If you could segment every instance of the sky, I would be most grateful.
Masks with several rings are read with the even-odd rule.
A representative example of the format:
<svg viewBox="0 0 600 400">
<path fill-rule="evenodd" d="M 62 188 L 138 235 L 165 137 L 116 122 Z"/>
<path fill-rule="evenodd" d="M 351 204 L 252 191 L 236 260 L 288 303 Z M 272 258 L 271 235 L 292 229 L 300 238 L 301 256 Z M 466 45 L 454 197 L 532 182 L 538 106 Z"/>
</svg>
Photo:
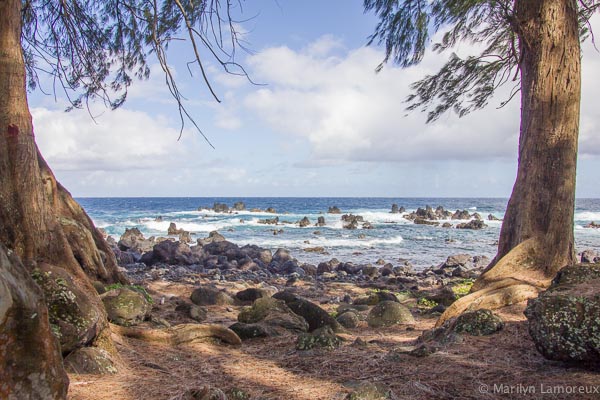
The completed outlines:
<svg viewBox="0 0 600 400">
<path fill-rule="evenodd" d="M 96 103 L 88 110 L 65 111 L 65 100 L 35 92 L 28 97 L 38 146 L 57 177 L 75 197 L 162 196 L 185 197 L 311 196 L 436 197 L 509 197 L 515 180 L 520 107 L 518 98 L 502 108 L 497 108 L 508 96 L 508 87 L 499 91 L 487 107 L 460 119 L 450 112 L 428 125 L 425 114 L 405 111 L 409 84 L 438 69 L 449 55 L 427 52 L 420 65 L 404 69 L 388 64 L 379 74 L 374 71 L 385 56 L 381 47 L 365 45 L 377 22 L 375 16 L 363 13 L 362 1 L 356 0 L 250 0 L 244 3 L 244 21 L 239 27 L 251 52 L 237 51 L 236 60 L 245 67 L 254 84 L 242 77 L 226 74 L 213 62 L 207 62 L 208 76 L 222 102 L 213 101 L 198 74 L 190 75 L 184 63 L 192 58 L 189 44 L 177 42 L 167 54 L 192 115 L 215 149 L 187 124 L 179 140 L 180 123 L 176 106 L 164 84 L 164 74 L 153 61 L 150 80 L 136 82 L 130 89 L 126 104 L 113 112 Z M 584 43 L 583 82 L 577 197 L 600 197 L 600 140 L 597 95 L 600 91 L 600 53 L 588 42 Z M 467 43 L 454 50 L 460 55 L 473 49 Z M 600 18 L 596 17 L 594 24 L 600 27 Z"/>
</svg>

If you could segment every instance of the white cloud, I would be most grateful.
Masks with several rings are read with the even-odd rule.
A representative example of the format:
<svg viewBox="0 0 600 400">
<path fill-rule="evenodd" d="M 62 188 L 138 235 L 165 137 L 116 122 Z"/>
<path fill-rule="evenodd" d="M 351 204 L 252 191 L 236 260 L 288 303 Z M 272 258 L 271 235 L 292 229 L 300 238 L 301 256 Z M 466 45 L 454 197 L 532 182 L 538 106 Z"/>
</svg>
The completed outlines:
<svg viewBox="0 0 600 400">
<path fill-rule="evenodd" d="M 403 69 L 389 65 L 379 74 L 374 74 L 374 69 L 384 57 L 383 53 L 373 48 L 363 47 L 349 51 L 342 57 L 333 54 L 339 47 L 331 37 L 327 36 L 299 51 L 284 47 L 269 48 L 249 59 L 249 63 L 258 79 L 269 82 L 269 86 L 254 91 L 245 98 L 244 104 L 280 133 L 299 135 L 309 141 L 313 161 L 335 160 L 380 162 L 385 161 L 436 160 L 484 160 L 491 157 L 511 159 L 516 158 L 520 113 L 518 96 L 504 108 L 496 109 L 499 104 L 508 97 L 507 87 L 497 93 L 486 109 L 477 111 L 463 118 L 449 112 L 432 124 L 425 125 L 426 114 L 418 112 L 407 113 L 405 99 L 410 92 L 409 85 L 429 73 L 435 72 L 447 58 L 447 54 L 427 54 L 422 63 L 414 67 Z M 600 139 L 597 134 L 598 116 L 590 102 L 586 103 L 588 95 L 600 91 L 600 78 L 591 75 L 600 69 L 598 54 L 585 49 L 592 60 L 585 60 L 582 129 L 582 152 L 600 154 Z M 460 53 L 468 53 L 474 49 L 463 43 Z"/>
<path fill-rule="evenodd" d="M 121 109 L 114 111 L 106 111 L 96 118 L 96 123 L 86 111 L 78 110 L 68 113 L 62 111 L 39 107 L 31 110 L 33 117 L 37 142 L 43 155 L 55 170 L 80 170 L 99 171 L 141 169 L 153 168 L 178 163 L 184 155 L 189 153 L 195 141 L 186 134 L 178 142 L 179 131 L 171 126 L 166 117 L 160 115 L 152 116 L 144 112 Z"/>
</svg>

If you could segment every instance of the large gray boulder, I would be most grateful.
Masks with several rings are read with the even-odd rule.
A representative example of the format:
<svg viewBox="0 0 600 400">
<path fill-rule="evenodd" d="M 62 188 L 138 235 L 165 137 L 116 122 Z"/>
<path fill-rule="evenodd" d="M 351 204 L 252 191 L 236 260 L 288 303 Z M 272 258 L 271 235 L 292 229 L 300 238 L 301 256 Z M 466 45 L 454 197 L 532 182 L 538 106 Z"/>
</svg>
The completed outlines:
<svg viewBox="0 0 600 400">
<path fill-rule="evenodd" d="M 284 301 L 276 299 L 272 298 L 260 298 L 255 301 L 253 305 L 242 310 L 238 316 L 238 321 L 245 324 L 261 324 L 267 326 L 267 330 L 271 332 L 271 328 L 276 331 L 291 331 L 296 333 L 300 333 L 308 331 L 309 327 L 308 323 L 303 318 L 296 314 L 286 305 Z"/>
<path fill-rule="evenodd" d="M 51 331 L 48 316 L 48 312 L 43 300 L 43 294 L 17 256 L 0 243 L 0 359 L 2 363 L 0 370 L 0 399 L 66 399 L 69 380 L 64 370 L 58 341 Z"/>
<path fill-rule="evenodd" d="M 152 307 L 143 294 L 137 291 L 126 287 L 113 289 L 101 295 L 107 314 L 109 320 L 116 324 L 124 326 L 130 326 L 138 324 L 148 317 Z"/>
<path fill-rule="evenodd" d="M 536 299 L 529 300 L 525 313 L 529 323 L 529 332 L 535 343 L 538 350 L 548 359 L 571 362 L 583 362 L 595 364 L 600 364 L 600 264 L 579 264 L 565 268 L 558 274 L 550 288 L 544 292 Z"/>
<path fill-rule="evenodd" d="M 391 301 L 384 301 L 377 304 L 369 313 L 367 319 L 368 325 L 373 328 L 386 327 L 401 324 L 414 324 L 415 321 L 409 309 L 397 302 Z"/>
<path fill-rule="evenodd" d="M 328 326 L 335 332 L 339 332 L 343 330 L 339 322 L 334 319 L 329 313 L 317 305 L 288 291 L 284 291 L 273 294 L 273 298 L 285 301 L 286 305 L 296 314 L 305 319 L 309 326 L 309 332 L 323 327 Z"/>
</svg>

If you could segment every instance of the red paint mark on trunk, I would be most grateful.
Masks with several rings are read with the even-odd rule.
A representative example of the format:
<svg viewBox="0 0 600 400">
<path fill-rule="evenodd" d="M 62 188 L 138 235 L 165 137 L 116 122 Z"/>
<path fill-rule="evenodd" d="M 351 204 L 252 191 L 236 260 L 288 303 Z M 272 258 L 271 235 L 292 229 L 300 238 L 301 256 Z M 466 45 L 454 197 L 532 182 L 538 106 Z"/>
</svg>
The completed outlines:
<svg viewBox="0 0 600 400">
<path fill-rule="evenodd" d="M 9 136 L 17 136 L 19 133 L 19 127 L 14 124 L 10 124 L 8 127 L 7 131 Z"/>
</svg>

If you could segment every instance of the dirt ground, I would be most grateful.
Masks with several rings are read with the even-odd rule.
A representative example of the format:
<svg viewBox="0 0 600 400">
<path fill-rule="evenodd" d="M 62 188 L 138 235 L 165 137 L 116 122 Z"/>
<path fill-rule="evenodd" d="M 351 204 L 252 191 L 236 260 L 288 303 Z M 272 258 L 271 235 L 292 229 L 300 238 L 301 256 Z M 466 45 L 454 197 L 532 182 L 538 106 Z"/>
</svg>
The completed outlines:
<svg viewBox="0 0 600 400">
<path fill-rule="evenodd" d="M 411 345 L 422 331 L 434 327 L 436 317 L 425 314 L 416 315 L 417 323 L 413 328 L 403 325 L 372 330 L 365 322 L 341 335 L 345 340 L 339 348 L 331 350 L 296 351 L 295 346 L 296 336 L 291 335 L 265 339 L 260 338 L 244 341 L 240 347 L 213 342 L 199 342 L 176 346 L 148 342 L 113 335 L 120 354 L 119 374 L 103 376 L 70 374 L 69 398 L 76 400 L 129 399 L 178 399 L 186 390 L 210 385 L 227 392 L 235 388 L 243 390 L 252 399 L 296 399 L 300 400 L 343 399 L 357 382 L 380 383 L 390 388 L 397 399 L 600 399 L 600 374 L 596 371 L 583 369 L 545 360 L 536 350 L 527 332 L 527 324 L 522 312 L 526 305 L 518 304 L 498 312 L 507 324 L 500 333 L 483 337 L 464 336 L 462 341 L 452 344 L 429 356 L 420 358 L 393 352 L 395 348 Z M 153 314 L 161 317 L 173 324 L 192 321 L 174 311 L 177 300 L 188 299 L 194 285 L 158 281 L 147 284 L 155 303 Z M 337 305 L 334 300 L 348 293 L 354 298 L 367 290 L 349 284 L 337 284 L 300 286 L 298 293 L 332 312 Z M 211 306 L 207 322 L 228 326 L 236 321 L 240 306 Z M 233 293 L 248 286 L 226 282 L 223 286 Z"/>
</svg>

